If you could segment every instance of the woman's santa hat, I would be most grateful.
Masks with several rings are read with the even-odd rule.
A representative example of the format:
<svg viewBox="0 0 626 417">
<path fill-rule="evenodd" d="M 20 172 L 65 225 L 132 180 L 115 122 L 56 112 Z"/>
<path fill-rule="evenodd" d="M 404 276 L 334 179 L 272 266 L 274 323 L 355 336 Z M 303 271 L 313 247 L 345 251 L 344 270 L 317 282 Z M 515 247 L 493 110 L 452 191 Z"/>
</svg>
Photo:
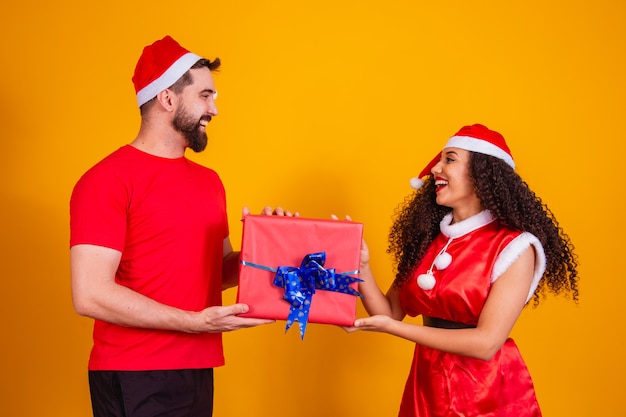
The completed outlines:
<svg viewBox="0 0 626 417">
<path fill-rule="evenodd" d="M 160 92 L 170 87 L 192 67 L 201 57 L 191 52 L 184 48 L 170 36 L 165 37 L 144 48 L 143 52 L 138 61 L 132 79 L 136 93 L 139 107 L 156 96 Z"/>
<path fill-rule="evenodd" d="M 445 144 L 444 149 L 453 147 L 488 155 L 501 159 L 514 169 L 515 165 L 510 150 L 507 145 L 503 136 L 499 133 L 489 129 L 483 125 L 478 124 L 468 126 L 464 126 L 453 136 Z M 423 177 L 431 174 L 431 170 L 440 161 L 440 156 L 438 153 L 418 176 L 411 179 L 410 183 L 412 188 L 417 189 L 421 188 L 424 184 Z"/>
</svg>

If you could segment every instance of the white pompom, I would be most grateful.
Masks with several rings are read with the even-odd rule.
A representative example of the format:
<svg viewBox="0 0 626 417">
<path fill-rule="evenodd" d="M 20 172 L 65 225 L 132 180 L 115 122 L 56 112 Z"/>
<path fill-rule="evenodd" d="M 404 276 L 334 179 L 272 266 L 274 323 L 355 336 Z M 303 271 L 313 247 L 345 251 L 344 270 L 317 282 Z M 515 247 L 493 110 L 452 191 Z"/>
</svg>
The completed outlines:
<svg viewBox="0 0 626 417">
<path fill-rule="evenodd" d="M 415 178 L 411 178 L 410 183 L 411 187 L 416 190 L 420 189 L 425 183 L 422 179 L 418 177 L 413 177 Z"/>
<path fill-rule="evenodd" d="M 452 258 L 450 254 L 446 252 L 443 252 L 436 257 L 434 264 L 438 270 L 443 270 L 445 269 L 451 264 Z"/>
<path fill-rule="evenodd" d="M 431 290 L 435 285 L 436 281 L 434 277 L 431 273 L 427 273 L 425 274 L 420 274 L 417 279 L 417 283 L 419 287 L 425 290 Z"/>
</svg>

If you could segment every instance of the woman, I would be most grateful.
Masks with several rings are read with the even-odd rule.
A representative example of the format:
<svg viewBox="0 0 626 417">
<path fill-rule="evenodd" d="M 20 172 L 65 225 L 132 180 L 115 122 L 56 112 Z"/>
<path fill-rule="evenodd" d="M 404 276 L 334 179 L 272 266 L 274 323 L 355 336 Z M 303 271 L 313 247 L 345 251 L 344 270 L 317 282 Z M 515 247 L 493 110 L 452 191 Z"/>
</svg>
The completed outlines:
<svg viewBox="0 0 626 417">
<path fill-rule="evenodd" d="M 571 242 L 550 211 L 515 172 L 513 159 L 502 135 L 479 124 L 464 127 L 447 142 L 443 150 L 419 175 L 427 180 L 413 179 L 411 185 L 419 190 L 402 205 L 391 228 L 389 252 L 394 254 L 397 264 L 396 278 L 386 295 L 378 288 L 369 266 L 369 251 L 364 241 L 361 256 L 361 282 L 359 289 L 364 296 L 363 303 L 370 317 L 358 319 L 352 329 L 384 332 L 416 342 L 413 362 L 402 399 L 399 416 L 499 416 L 541 416 L 530 376 L 516 345 L 509 335 L 524 306 L 532 298 L 536 306 L 547 292 L 567 294 L 576 301 L 578 297 L 577 263 Z M 422 315 L 424 326 L 402 323 L 406 314 L 413 316 Z"/>
</svg>

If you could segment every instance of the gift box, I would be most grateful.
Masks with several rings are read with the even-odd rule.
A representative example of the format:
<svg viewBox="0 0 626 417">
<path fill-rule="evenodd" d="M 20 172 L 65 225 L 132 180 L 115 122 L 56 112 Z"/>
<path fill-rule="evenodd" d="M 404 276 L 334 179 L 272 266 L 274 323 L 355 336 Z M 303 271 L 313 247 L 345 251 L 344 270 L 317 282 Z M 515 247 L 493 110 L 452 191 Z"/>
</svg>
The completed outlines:
<svg viewBox="0 0 626 417">
<path fill-rule="evenodd" d="M 297 320 L 299 324 L 300 333 L 303 338 L 307 322 L 350 326 L 354 323 L 356 312 L 357 287 L 363 224 L 349 221 L 311 219 L 281 216 L 248 215 L 243 218 L 243 229 L 237 302 L 249 304 L 249 311 L 241 316 L 287 321 L 286 330 Z"/>
</svg>

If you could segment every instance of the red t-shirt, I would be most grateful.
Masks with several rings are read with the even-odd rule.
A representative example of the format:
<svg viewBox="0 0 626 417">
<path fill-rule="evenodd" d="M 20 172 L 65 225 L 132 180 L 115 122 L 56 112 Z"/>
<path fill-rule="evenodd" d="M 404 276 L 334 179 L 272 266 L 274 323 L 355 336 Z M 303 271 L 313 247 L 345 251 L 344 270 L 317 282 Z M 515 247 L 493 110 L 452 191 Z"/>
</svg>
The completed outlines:
<svg viewBox="0 0 626 417">
<path fill-rule="evenodd" d="M 121 251 L 122 257 L 115 278 L 117 282 L 161 303 L 190 311 L 199 311 L 209 306 L 221 305 L 223 240 L 228 236 L 225 194 L 222 182 L 215 172 L 185 158 L 167 159 L 145 153 L 127 144 L 107 157 L 85 173 L 75 186 L 70 203 L 70 246 L 81 244 L 99 245 Z M 96 320 L 93 335 L 94 343 L 89 362 L 89 370 L 153 370 L 206 368 L 224 365 L 221 333 L 190 334 L 179 332 L 124 327 Z"/>
</svg>

